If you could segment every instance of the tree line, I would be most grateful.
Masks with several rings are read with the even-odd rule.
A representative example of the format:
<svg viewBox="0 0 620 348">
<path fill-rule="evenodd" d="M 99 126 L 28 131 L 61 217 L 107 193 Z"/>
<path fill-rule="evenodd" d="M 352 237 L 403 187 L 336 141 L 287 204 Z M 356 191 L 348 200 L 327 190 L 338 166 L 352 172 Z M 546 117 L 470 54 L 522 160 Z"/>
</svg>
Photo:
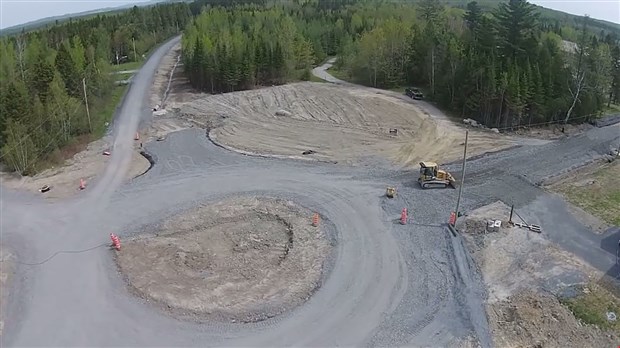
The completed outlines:
<svg viewBox="0 0 620 348">
<path fill-rule="evenodd" d="M 345 70 L 353 79 L 372 86 L 388 88 L 408 84 L 426 87 L 430 97 L 445 107 L 457 113 L 477 120 L 488 126 L 502 128 L 553 121 L 585 121 L 596 116 L 612 103 L 617 103 L 620 96 L 620 50 L 617 33 L 593 34 L 588 25 L 589 18 L 583 17 L 577 29 L 577 42 L 568 43 L 552 31 L 544 31 L 534 6 L 523 0 L 513 0 L 500 4 L 496 10 L 484 13 L 475 1 L 468 3 L 467 10 L 461 14 L 449 10 L 434 0 L 423 0 L 416 8 L 415 20 L 405 23 L 389 19 L 385 20 L 344 48 L 339 58 L 339 67 Z"/>
<path fill-rule="evenodd" d="M 524 0 L 511 0 L 487 11 L 473 0 L 460 8 L 447 6 L 436 0 L 423 0 L 415 2 L 362 0 L 354 2 L 346 1 L 303 0 L 280 2 L 233 1 L 224 6 L 219 0 L 203 0 L 194 4 L 194 12 L 200 6 L 200 13 L 186 28 L 183 39 L 183 56 L 186 72 L 193 87 L 212 93 L 231 91 L 301 79 L 309 79 L 311 67 L 321 62 L 328 56 L 338 55 L 336 67 L 356 82 L 375 87 L 390 88 L 408 85 L 423 87 L 431 99 L 457 114 L 475 119 L 490 127 L 508 128 L 520 125 L 556 121 L 585 121 L 599 114 L 609 105 L 620 101 L 620 54 L 618 30 L 590 25 L 594 22 L 583 16 L 575 23 L 542 17 L 536 7 Z"/>
<path fill-rule="evenodd" d="M 446 6 L 436 0 L 410 2 L 381 0 L 253 0 L 199 0 L 192 3 L 165 4 L 71 21 L 38 30 L 0 38 L 0 152 L 2 162 L 22 174 L 30 174 L 37 170 L 37 161 L 48 156 L 80 135 L 101 132 L 107 120 L 102 113 L 92 112 L 88 116 L 85 106 L 87 100 L 91 110 L 103 109 L 113 98 L 114 79 L 111 73 L 112 65 L 141 59 L 156 44 L 184 29 L 182 44 L 185 71 L 194 87 L 211 93 L 226 92 L 310 78 L 310 69 L 330 56 L 338 56 L 337 67 L 353 80 L 374 87 L 389 88 L 407 85 L 423 86 L 429 97 L 455 113 L 478 120 L 488 126 L 502 128 L 553 121 L 581 121 L 598 114 L 606 107 L 620 102 L 620 52 L 617 30 L 594 23 L 585 16 L 575 23 L 545 18 L 526 0 L 511 0 L 488 10 L 473 1 L 461 8 Z"/>
<path fill-rule="evenodd" d="M 178 33 L 186 26 L 192 15 L 188 4 L 178 3 L 142 8 L 135 7 L 125 12 L 111 15 L 104 14 L 85 19 L 71 20 L 62 24 L 29 32 L 23 32 L 0 39 L 0 146 L 1 160 L 10 169 L 24 175 L 33 174 L 37 169 L 37 163 L 64 146 L 70 144 L 77 136 L 103 132 L 109 116 L 99 111 L 109 109 L 112 102 L 115 78 L 112 74 L 112 65 L 133 61 L 141 61 L 144 55 L 157 44 Z M 87 112 L 86 101 L 89 107 Z"/>
</svg>

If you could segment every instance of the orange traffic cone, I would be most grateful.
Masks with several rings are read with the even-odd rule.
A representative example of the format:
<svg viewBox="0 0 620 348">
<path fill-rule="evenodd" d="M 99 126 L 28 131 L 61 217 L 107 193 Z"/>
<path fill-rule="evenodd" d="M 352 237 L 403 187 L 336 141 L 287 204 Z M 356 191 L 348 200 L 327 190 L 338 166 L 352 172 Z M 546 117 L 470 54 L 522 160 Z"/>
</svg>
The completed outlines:
<svg viewBox="0 0 620 348">
<path fill-rule="evenodd" d="M 119 237 L 112 233 L 111 232 L 110 237 L 112 241 L 112 245 L 115 247 L 116 250 L 120 251 L 121 246 Z"/>
<path fill-rule="evenodd" d="M 407 208 L 403 208 L 401 214 L 400 223 L 404 225 L 407 224 Z"/>
<path fill-rule="evenodd" d="M 80 190 L 81 190 L 85 189 L 86 185 L 84 179 L 81 178 L 80 181 L 80 187 L 79 185 Z"/>
<path fill-rule="evenodd" d="M 319 215 L 318 213 L 314 213 L 313 216 L 312 222 L 312 226 L 317 227 L 319 223 Z"/>
<path fill-rule="evenodd" d="M 455 212 L 451 212 L 450 214 L 449 223 L 450 225 L 454 226 L 456 222 L 456 214 Z"/>
</svg>

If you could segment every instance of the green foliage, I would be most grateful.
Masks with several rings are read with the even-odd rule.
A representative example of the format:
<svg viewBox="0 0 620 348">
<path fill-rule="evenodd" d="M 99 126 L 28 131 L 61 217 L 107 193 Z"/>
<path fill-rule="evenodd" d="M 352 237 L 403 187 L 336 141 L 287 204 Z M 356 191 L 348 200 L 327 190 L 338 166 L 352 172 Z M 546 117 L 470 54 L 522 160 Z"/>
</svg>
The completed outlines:
<svg viewBox="0 0 620 348">
<path fill-rule="evenodd" d="M 408 6 L 417 10 L 418 16 L 404 27 L 392 30 L 389 18 L 374 17 L 375 25 L 363 32 L 342 49 L 337 68 L 348 73 L 354 81 L 375 87 L 391 88 L 404 83 L 429 88 L 429 97 L 448 109 L 477 120 L 490 127 L 504 128 L 548 122 L 572 121 L 583 122 L 595 117 L 605 109 L 606 105 L 618 100 L 620 89 L 620 49 L 617 42 L 604 33 L 591 37 L 591 20 L 582 22 L 575 51 L 568 50 L 557 33 L 546 31 L 539 18 L 537 8 L 523 0 L 512 0 L 493 8 L 492 12 L 485 13 L 482 6 L 475 2 L 462 6 L 468 10 L 459 19 L 447 8 L 442 8 L 437 1 L 427 0 Z M 397 5 L 377 5 L 388 9 Z"/>
<path fill-rule="evenodd" d="M 111 118 L 112 112 L 119 100 L 118 91 L 124 89 L 113 86 L 115 76 L 111 74 L 111 65 L 131 61 L 136 67 L 144 60 L 143 56 L 158 43 L 175 34 L 190 21 L 191 13 L 189 4 L 179 3 L 139 8 L 113 14 L 102 14 L 87 19 L 73 20 L 37 31 L 25 32 L 0 39 L 0 136 L 1 160 L 10 168 L 22 174 L 31 174 L 38 168 L 37 162 L 44 159 L 58 149 L 72 143 L 76 137 L 93 132 L 98 133 Z M 91 120 L 87 119 L 84 98 L 84 91 L 88 100 Z"/>
<path fill-rule="evenodd" d="M 299 79 L 299 70 L 309 70 L 316 61 L 315 49 L 318 45 L 303 35 L 294 20 L 282 8 L 271 8 L 258 12 L 248 9 L 238 9 L 234 10 L 218 7 L 209 9 L 198 16 L 188 27 L 183 38 L 183 59 L 190 82 L 196 88 L 214 93 L 250 88 L 258 84 L 268 85 L 284 83 L 294 76 Z M 322 43 L 319 38 L 320 52 L 324 52 L 323 45 L 329 50 L 329 41 Z"/>
</svg>

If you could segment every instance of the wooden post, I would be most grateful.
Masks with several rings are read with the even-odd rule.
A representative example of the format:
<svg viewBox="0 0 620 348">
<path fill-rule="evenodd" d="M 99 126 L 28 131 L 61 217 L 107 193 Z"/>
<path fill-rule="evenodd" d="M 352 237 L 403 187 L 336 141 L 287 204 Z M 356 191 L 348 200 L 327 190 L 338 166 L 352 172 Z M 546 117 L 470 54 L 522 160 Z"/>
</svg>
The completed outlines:
<svg viewBox="0 0 620 348">
<path fill-rule="evenodd" d="M 135 42 L 135 38 L 132 37 L 133 48 L 134 52 L 134 61 L 138 62 L 137 61 L 137 56 Z"/>
<path fill-rule="evenodd" d="M 86 111 L 88 119 L 89 129 L 90 133 L 92 133 L 92 128 L 89 110 L 86 87 L 85 79 L 84 77 L 82 81 L 83 83 L 84 101 L 85 101 Z"/>
<path fill-rule="evenodd" d="M 464 183 L 466 164 L 467 147 L 468 141 L 468 132 L 466 129 L 466 134 L 465 141 L 463 161 L 462 169 L 461 182 L 459 186 L 459 191 L 456 206 L 455 213 L 458 218 L 459 214 L 459 207 L 461 198 L 462 190 Z"/>
</svg>

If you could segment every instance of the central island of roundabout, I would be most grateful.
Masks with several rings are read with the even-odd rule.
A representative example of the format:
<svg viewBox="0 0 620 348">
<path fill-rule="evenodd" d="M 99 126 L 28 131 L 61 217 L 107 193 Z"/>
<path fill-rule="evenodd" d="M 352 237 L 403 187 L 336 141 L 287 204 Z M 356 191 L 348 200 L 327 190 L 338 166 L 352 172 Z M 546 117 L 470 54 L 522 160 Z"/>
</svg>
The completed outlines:
<svg viewBox="0 0 620 348">
<path fill-rule="evenodd" d="M 333 248 L 321 226 L 313 224 L 313 212 L 291 201 L 264 196 L 259 197 L 246 195 L 206 203 L 165 218 L 153 224 L 142 226 L 134 237 L 123 241 L 123 250 L 115 256 L 118 267 L 132 292 L 176 316 L 228 322 L 254 322 L 271 318 L 303 303 L 319 288 L 327 272 L 328 258 Z"/>
</svg>

